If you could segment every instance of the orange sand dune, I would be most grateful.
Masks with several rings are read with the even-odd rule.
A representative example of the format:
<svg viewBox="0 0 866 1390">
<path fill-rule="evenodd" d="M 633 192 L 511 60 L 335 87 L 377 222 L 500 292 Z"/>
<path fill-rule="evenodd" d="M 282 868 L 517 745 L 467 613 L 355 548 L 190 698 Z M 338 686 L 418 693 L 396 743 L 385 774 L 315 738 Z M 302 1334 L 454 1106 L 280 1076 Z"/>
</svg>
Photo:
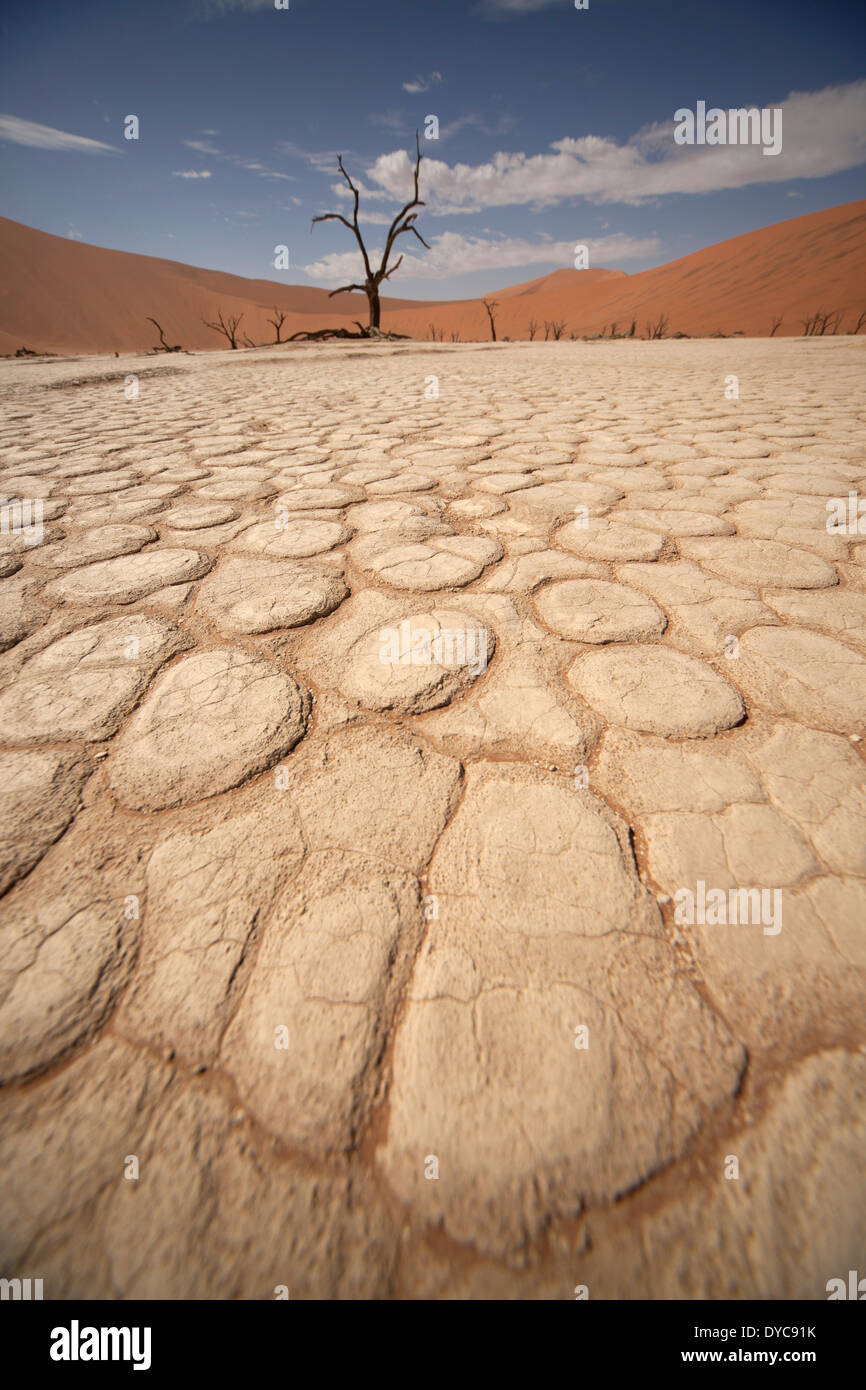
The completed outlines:
<svg viewBox="0 0 866 1390">
<path fill-rule="evenodd" d="M 858 314 L 866 308 L 866 200 L 800 217 L 722 242 L 662 266 L 633 275 L 621 271 L 560 269 L 534 280 L 494 291 L 498 338 L 528 338 L 532 320 L 543 338 L 545 321 L 565 322 L 564 337 L 609 332 L 612 322 L 624 333 L 635 319 L 637 336 L 645 336 L 647 322 L 667 314 L 669 330 L 702 337 L 717 332 L 767 336 L 775 316 L 783 318 L 779 336 L 802 333 L 801 320 L 818 310 L 845 312 L 840 331 L 853 327 Z M 0 218 L 0 354 L 22 347 L 57 353 L 139 351 L 155 345 L 157 335 L 146 317 L 158 318 L 170 343 L 193 349 L 221 348 L 226 343 L 201 320 L 243 313 L 241 332 L 257 344 L 275 341 L 268 320 L 275 305 L 286 312 L 282 338 L 301 329 L 366 322 L 366 299 L 357 293 L 329 299 L 327 290 L 240 277 L 165 260 L 86 245 Z M 383 299 L 383 327 L 421 338 L 458 336 L 463 341 L 490 338 L 487 315 L 480 299 L 441 302 Z"/>
</svg>

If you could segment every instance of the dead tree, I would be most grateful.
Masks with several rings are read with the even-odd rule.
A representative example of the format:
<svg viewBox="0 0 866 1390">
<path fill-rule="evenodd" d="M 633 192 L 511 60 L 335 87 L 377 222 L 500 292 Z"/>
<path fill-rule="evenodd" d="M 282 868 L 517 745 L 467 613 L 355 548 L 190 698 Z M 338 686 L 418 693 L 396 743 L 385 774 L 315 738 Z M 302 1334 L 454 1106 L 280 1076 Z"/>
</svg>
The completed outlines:
<svg viewBox="0 0 866 1390">
<path fill-rule="evenodd" d="M 298 341 L 321 342 L 332 338 L 339 339 L 349 339 L 354 341 L 371 339 L 369 331 L 355 321 L 360 331 L 354 332 L 344 328 L 325 328 L 313 331 L 301 330 L 287 338 L 284 342 L 289 343 Z M 382 340 L 395 341 L 409 341 L 410 335 L 405 335 L 394 332 L 382 332 L 376 336 Z"/>
<path fill-rule="evenodd" d="M 237 333 L 243 314 L 236 316 L 230 316 L 226 322 L 223 317 L 222 312 L 218 311 L 218 323 L 213 323 L 206 320 L 201 320 L 206 326 L 224 335 L 230 344 L 231 349 L 236 350 L 238 346 Z"/>
<path fill-rule="evenodd" d="M 491 341 L 497 342 L 494 311 L 499 307 L 499 302 L 485 298 L 482 302 L 489 318 L 491 333 Z"/>
<path fill-rule="evenodd" d="M 844 311 L 823 311 L 819 310 L 808 318 L 800 321 L 803 327 L 803 336 L 824 336 L 829 326 L 832 336 L 837 332 Z"/>
<path fill-rule="evenodd" d="M 172 353 L 184 351 L 180 345 L 169 345 L 165 338 L 164 331 L 157 321 L 149 316 L 146 316 L 148 322 L 152 322 L 159 332 L 160 340 L 160 344 L 154 351 L 158 352 L 163 351 L 167 353 Z"/>
<path fill-rule="evenodd" d="M 659 340 L 664 338 L 668 328 L 668 316 L 664 314 L 660 314 L 654 325 L 651 321 L 647 321 L 647 338 L 651 340 Z"/>
<path fill-rule="evenodd" d="M 632 339 L 635 335 L 636 327 L 636 321 L 634 318 L 631 323 L 630 329 L 627 337 Z"/>
<path fill-rule="evenodd" d="M 854 330 L 849 330 L 849 335 L 858 335 L 863 324 L 866 323 L 866 309 L 859 314 Z"/>
<path fill-rule="evenodd" d="M 458 332 L 452 331 L 450 335 L 450 339 L 452 343 L 460 342 L 461 340 L 460 333 Z"/>
<path fill-rule="evenodd" d="M 533 341 L 538 328 L 538 323 L 534 320 L 530 320 L 528 325 L 529 337 L 529 341 Z"/>
<path fill-rule="evenodd" d="M 276 334 L 275 345 L 279 345 L 282 341 L 280 335 L 282 326 L 287 316 L 285 311 L 280 310 L 274 305 L 274 317 L 266 320 L 274 326 Z"/>
<path fill-rule="evenodd" d="M 414 173 L 414 196 L 395 217 L 389 229 L 380 265 L 376 271 L 372 268 L 368 252 L 359 228 L 358 215 L 360 193 L 343 166 L 342 156 L 338 156 L 338 166 L 353 195 L 354 205 L 352 222 L 337 212 L 313 217 L 313 225 L 328 220 L 337 220 L 349 229 L 356 238 L 364 264 L 365 280 L 363 284 L 353 283 L 331 292 L 330 297 L 355 290 L 365 293 L 369 303 L 369 324 L 365 336 L 375 336 L 380 330 L 381 310 L 379 288 L 382 282 L 388 280 L 403 262 L 403 254 L 390 269 L 388 264 L 396 239 L 405 232 L 413 233 L 424 247 L 431 249 L 414 225 L 418 214 L 411 209 L 427 205 L 419 198 L 419 175 L 421 160 L 419 135 L 416 130 L 416 163 Z"/>
<path fill-rule="evenodd" d="M 552 321 L 550 327 L 552 336 L 555 341 L 559 341 L 566 327 L 565 321 Z"/>
<path fill-rule="evenodd" d="M 771 328 L 769 336 L 772 338 L 782 323 L 782 316 L 774 316 L 772 320 Z"/>
</svg>

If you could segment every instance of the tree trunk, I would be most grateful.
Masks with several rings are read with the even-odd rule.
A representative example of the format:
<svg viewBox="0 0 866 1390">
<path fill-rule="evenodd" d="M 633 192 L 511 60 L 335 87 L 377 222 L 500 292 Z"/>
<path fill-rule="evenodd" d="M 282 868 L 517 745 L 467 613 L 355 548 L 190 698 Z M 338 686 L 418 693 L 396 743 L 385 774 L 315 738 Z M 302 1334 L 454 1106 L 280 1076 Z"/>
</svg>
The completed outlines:
<svg viewBox="0 0 866 1390">
<path fill-rule="evenodd" d="M 380 322 L 381 308 L 378 287 L 366 289 L 369 303 L 369 328 L 380 329 Z"/>
</svg>

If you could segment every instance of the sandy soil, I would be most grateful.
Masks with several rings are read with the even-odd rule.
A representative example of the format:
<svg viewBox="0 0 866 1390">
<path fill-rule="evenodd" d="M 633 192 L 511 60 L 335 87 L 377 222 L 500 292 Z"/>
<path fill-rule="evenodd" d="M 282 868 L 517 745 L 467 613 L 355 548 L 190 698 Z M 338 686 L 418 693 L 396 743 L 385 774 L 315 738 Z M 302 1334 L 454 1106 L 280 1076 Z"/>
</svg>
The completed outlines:
<svg viewBox="0 0 866 1390">
<path fill-rule="evenodd" d="M 659 267 L 631 275 L 612 269 L 562 270 L 494 292 L 497 338 L 518 340 L 545 336 L 545 324 L 561 323 L 563 335 L 627 334 L 634 320 L 636 337 L 649 337 L 647 326 L 666 316 L 669 332 L 707 338 L 714 333 L 768 336 L 778 317 L 777 337 L 802 335 L 804 321 L 818 311 L 840 315 L 839 333 L 853 331 L 866 305 L 866 200 L 812 213 L 724 241 Z M 158 319 L 170 344 L 194 350 L 218 350 L 226 341 L 202 322 L 242 315 L 239 342 L 274 343 L 274 305 L 286 313 L 280 337 L 329 325 L 354 330 L 355 321 L 368 323 L 367 297 L 350 293 L 331 299 L 323 288 L 284 283 L 298 277 L 291 269 L 281 276 L 271 268 L 270 238 L 263 235 L 263 279 L 254 280 L 159 259 L 85 245 L 0 218 L 0 353 L 11 354 L 23 346 L 46 353 L 145 351 L 159 342 L 148 316 Z M 490 340 L 489 319 L 480 299 L 414 301 L 388 296 L 382 300 L 382 327 L 414 338 L 471 341 Z M 294 265 L 315 254 L 309 247 L 290 249 Z M 387 287 L 399 292 L 400 273 Z"/>
<path fill-rule="evenodd" d="M 866 909 L 866 529 L 827 530 L 828 499 L 865 507 L 863 340 L 336 347 L 268 353 L 0 364 L 4 495 L 43 500 L 43 530 L 0 536 L 0 1082 L 0 1191 L 3 1273 L 44 1278 L 45 1298 L 272 1298 L 280 1285 L 294 1297 L 571 1298 L 579 1285 L 593 1298 L 825 1298 L 827 1281 L 861 1265 L 866 1225 L 866 1023 L 863 1010 Z"/>
</svg>

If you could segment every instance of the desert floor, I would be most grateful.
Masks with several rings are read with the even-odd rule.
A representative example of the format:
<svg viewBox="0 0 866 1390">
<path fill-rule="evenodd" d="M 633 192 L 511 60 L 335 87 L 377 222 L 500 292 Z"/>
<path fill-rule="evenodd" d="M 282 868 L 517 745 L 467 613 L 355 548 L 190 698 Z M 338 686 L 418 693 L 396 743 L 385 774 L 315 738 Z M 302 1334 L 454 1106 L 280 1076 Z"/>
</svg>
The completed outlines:
<svg viewBox="0 0 866 1390">
<path fill-rule="evenodd" d="M 0 364 L 4 496 L 45 499 L 43 539 L 24 529 L 0 535 L 0 1081 L 1 1275 L 44 1278 L 45 1298 L 305 1298 L 572 1298 L 583 1285 L 591 1298 L 826 1298 L 826 1282 L 862 1265 L 866 1239 L 866 777 L 866 527 L 827 531 L 828 500 L 865 507 L 864 339 L 821 340 L 354 346 Z M 764 889 L 773 919 L 676 921 L 699 884 L 727 904 L 730 888 Z"/>
</svg>

